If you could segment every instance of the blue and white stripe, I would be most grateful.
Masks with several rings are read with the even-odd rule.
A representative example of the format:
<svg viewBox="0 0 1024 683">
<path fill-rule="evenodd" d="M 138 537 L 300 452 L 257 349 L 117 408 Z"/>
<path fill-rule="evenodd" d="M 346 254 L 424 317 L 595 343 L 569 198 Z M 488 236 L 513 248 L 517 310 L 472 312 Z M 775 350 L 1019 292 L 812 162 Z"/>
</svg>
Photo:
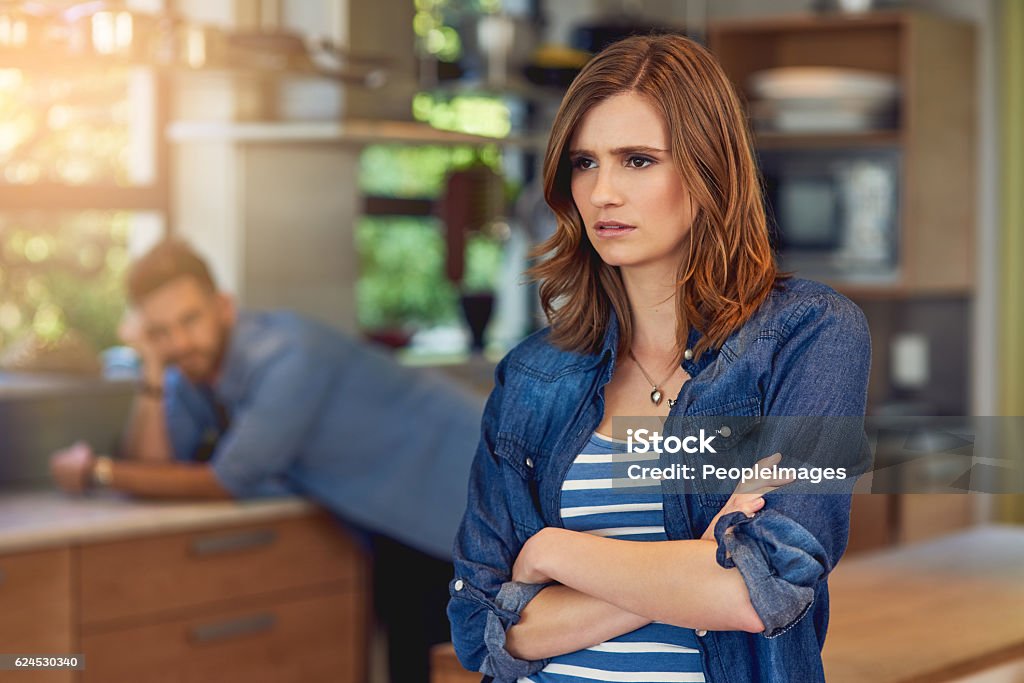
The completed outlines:
<svg viewBox="0 0 1024 683">
<path fill-rule="evenodd" d="M 666 539 L 660 487 L 649 482 L 630 480 L 625 475 L 624 463 L 657 466 L 657 453 L 637 454 L 626 453 L 626 443 L 595 433 L 575 459 L 562 486 L 561 516 L 566 528 L 611 538 L 654 541 Z M 530 676 L 519 679 L 519 683 L 580 683 L 597 681 L 651 683 L 685 683 L 705 681 L 698 642 L 693 630 L 657 622 L 584 650 L 554 657 L 544 669 Z"/>
</svg>

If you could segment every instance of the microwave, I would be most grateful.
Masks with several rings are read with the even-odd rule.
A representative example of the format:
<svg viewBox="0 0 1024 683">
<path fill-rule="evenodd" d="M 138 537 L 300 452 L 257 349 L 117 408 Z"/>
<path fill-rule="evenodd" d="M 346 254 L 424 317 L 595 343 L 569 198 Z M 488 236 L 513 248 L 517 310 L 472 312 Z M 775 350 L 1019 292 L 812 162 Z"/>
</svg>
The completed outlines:
<svg viewBox="0 0 1024 683">
<path fill-rule="evenodd" d="M 769 222 L 777 243 L 782 268 L 812 277 L 849 281 L 892 281 L 898 277 L 901 154 L 899 148 L 878 148 L 794 149 L 763 149 L 759 155 Z"/>
</svg>

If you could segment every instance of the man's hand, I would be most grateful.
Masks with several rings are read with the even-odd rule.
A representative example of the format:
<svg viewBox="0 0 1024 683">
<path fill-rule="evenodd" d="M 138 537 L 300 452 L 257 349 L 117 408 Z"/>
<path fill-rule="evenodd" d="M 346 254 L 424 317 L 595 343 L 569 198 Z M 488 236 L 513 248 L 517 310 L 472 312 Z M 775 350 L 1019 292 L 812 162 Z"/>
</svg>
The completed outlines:
<svg viewBox="0 0 1024 683">
<path fill-rule="evenodd" d="M 96 458 L 90 446 L 83 442 L 77 442 L 71 446 L 56 452 L 51 456 L 50 468 L 52 475 L 58 487 L 69 493 L 81 493 L 90 487 L 92 472 Z"/>
<path fill-rule="evenodd" d="M 118 335 L 121 341 L 136 351 L 143 365 L 143 377 L 146 381 L 157 385 L 161 383 L 165 364 L 157 351 L 149 341 L 140 314 L 134 311 L 128 311 L 122 319 L 118 327 Z"/>
<path fill-rule="evenodd" d="M 724 506 L 712 520 L 702 536 L 702 540 L 714 540 L 714 530 L 717 523 L 720 518 L 732 512 L 741 511 L 748 517 L 753 517 L 755 513 L 763 507 L 764 503 L 763 495 L 796 480 L 789 478 L 765 479 L 755 479 L 739 483 L 736 488 Z M 780 453 L 776 453 L 757 462 L 756 467 L 758 472 L 762 468 L 769 468 L 779 463 L 782 457 Z"/>
</svg>

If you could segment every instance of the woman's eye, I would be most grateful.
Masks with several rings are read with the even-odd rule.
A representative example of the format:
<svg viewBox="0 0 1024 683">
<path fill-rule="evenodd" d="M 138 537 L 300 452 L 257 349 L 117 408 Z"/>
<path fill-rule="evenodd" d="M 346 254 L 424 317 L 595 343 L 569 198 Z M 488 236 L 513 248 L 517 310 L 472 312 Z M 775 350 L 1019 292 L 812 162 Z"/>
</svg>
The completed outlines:
<svg viewBox="0 0 1024 683">
<path fill-rule="evenodd" d="M 645 157 L 633 156 L 628 159 L 627 164 L 632 168 L 645 168 L 653 163 L 652 160 Z"/>
<path fill-rule="evenodd" d="M 575 159 L 571 162 L 572 168 L 580 170 L 584 170 L 592 168 L 593 161 L 589 159 L 584 157 L 580 157 Z"/>
</svg>

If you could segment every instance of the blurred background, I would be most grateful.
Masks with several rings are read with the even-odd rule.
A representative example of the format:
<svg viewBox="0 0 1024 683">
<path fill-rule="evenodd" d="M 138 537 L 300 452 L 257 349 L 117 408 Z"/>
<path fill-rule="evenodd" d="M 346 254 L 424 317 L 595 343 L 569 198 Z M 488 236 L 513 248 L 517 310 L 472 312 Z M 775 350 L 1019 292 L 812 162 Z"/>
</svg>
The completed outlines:
<svg viewBox="0 0 1024 683">
<path fill-rule="evenodd" d="M 169 233 L 185 237 L 209 259 L 222 286 L 248 307 L 297 309 L 386 347 L 403 363 L 437 366 L 482 392 L 489 391 L 494 363 L 519 340 L 543 324 L 534 288 L 522 282 L 528 250 L 555 228 L 538 186 L 546 135 L 565 88 L 591 55 L 613 40 L 638 32 L 677 31 L 705 43 L 716 54 L 748 106 L 782 267 L 828 283 L 857 302 L 867 314 L 873 340 L 870 415 L 989 416 L 1024 414 L 1024 3 L 1014 0 L 379 0 L 116 0 L 83 3 L 0 0 L 0 534 L 13 561 L 45 537 L 69 569 L 79 534 L 108 533 L 81 527 L 33 508 L 34 495 L 49 488 L 46 455 L 83 436 L 101 450 L 110 449 L 130 402 L 132 359 L 115 334 L 126 303 L 121 284 L 129 260 Z M 855 497 L 850 553 L 869 566 L 852 584 L 865 596 L 897 586 L 876 573 L 1000 551 L 1014 553 L 956 575 L 990 588 L 1024 567 L 1024 503 L 1014 495 L 890 494 Z M 1011 619 L 958 660 L 921 662 L 922 670 L 859 670 L 844 680 L 950 680 L 1024 657 L 1024 622 Z M 100 648 L 100 635 L 133 614 L 100 614 L 59 628 L 68 646 Z M 833 652 L 837 667 L 863 665 L 855 651 L 878 634 L 867 627 Z M 971 593 L 958 623 L 981 631 L 993 614 L 979 594 Z M 359 628 L 353 634 L 353 681 L 368 671 Z M 1011 663 L 983 680 L 1024 680 Z M 900 648 L 917 647 L 929 637 L 908 627 Z M 1024 596 L 1008 588 L 997 595 L 1003 608 Z M 890 555 L 931 541 L 924 556 Z M 77 606 L 70 592 L 54 613 Z M 900 615 L 886 614 L 876 623 L 893 625 Z M 0 610 L 0 653 L 7 620 Z M 911 571 L 906 586 L 926 581 Z"/>
</svg>

